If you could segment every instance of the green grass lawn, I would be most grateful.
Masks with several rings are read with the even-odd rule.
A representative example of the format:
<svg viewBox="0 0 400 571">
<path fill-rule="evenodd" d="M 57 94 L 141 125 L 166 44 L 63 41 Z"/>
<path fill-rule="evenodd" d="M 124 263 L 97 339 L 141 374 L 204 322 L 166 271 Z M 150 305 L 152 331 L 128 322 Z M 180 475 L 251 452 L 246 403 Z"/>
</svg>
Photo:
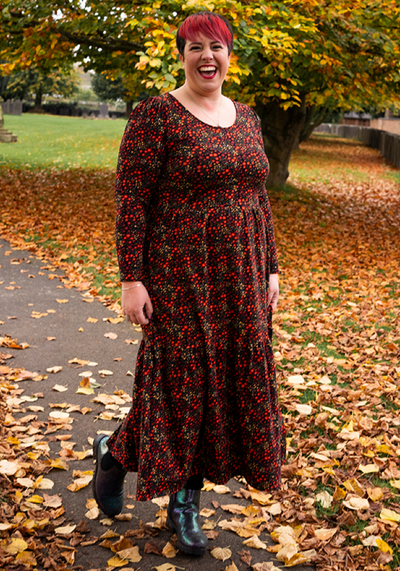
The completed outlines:
<svg viewBox="0 0 400 571">
<path fill-rule="evenodd" d="M 0 143 L 0 166 L 19 168 L 49 167 L 62 169 L 79 167 L 98 168 L 115 168 L 121 139 L 126 123 L 125 119 L 107 120 L 96 120 L 59 116 L 35 114 L 25 114 L 21 116 L 5 115 L 4 127 L 18 136 L 18 143 Z"/>
</svg>

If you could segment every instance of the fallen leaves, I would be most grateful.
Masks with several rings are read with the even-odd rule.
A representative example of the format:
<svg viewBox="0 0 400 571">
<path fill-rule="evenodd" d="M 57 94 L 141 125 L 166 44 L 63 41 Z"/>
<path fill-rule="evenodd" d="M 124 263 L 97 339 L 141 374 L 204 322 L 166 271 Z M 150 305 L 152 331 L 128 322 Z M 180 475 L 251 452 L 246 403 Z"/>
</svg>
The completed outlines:
<svg viewBox="0 0 400 571">
<path fill-rule="evenodd" d="M 227 559 L 231 558 L 232 554 L 231 549 L 227 548 L 216 547 L 210 551 L 211 555 L 216 559 L 223 561 L 227 560 Z"/>
<path fill-rule="evenodd" d="M 93 471 L 79 472 L 81 471 L 74 471 L 73 477 L 75 478 L 73 482 L 67 486 L 67 489 L 72 492 L 76 492 L 89 485 L 93 478 Z"/>
<path fill-rule="evenodd" d="M 287 566 L 311 561 L 320 569 L 348 569 L 388 570 L 400 542 L 398 504 L 400 443 L 398 439 L 400 398 L 399 335 L 399 204 L 398 185 L 392 181 L 376 152 L 350 142 L 310 140 L 296 155 L 291 168 L 299 187 L 270 193 L 281 263 L 282 291 L 278 312 L 274 315 L 275 351 L 280 396 L 288 432 L 288 464 L 284 467 L 282 491 L 271 494 L 255 490 L 243 483 L 239 505 L 229 500 L 214 510 L 202 510 L 206 532 L 215 534 L 226 529 L 249 543 L 248 550 L 260 556 L 266 552 L 264 545 Z M 76 172 L 47 174 L 6 171 L 0 185 L 7 189 L 3 202 L 2 234 L 18 245 L 46 255 L 69 274 L 64 284 L 93 287 L 83 301 L 92 302 L 101 289 L 93 284 L 96 276 L 115 285 L 118 281 L 114 254 L 112 173 Z M 33 420 L 23 424 L 16 420 L 14 411 L 33 402 L 9 387 L 9 416 L 2 425 L 7 431 L 6 445 L 17 450 L 24 438 L 35 438 Z M 112 420 L 124 415 L 131 399 L 128 394 L 97 394 L 88 374 L 78 387 L 104 408 L 96 417 Z M 0 458 L 0 476 L 36 483 L 37 479 L 24 464 L 31 460 L 10 456 Z M 41 460 L 40 454 L 50 454 L 46 445 L 35 439 L 28 453 L 37 454 L 44 470 L 68 468 L 63 458 Z M 43 432 L 53 434 L 71 425 L 73 411 L 65 407 L 60 417 L 50 416 Z M 55 510 L 61 508 L 40 503 L 38 488 L 19 486 L 20 502 Z M 0 372 L 10 383 L 41 379 L 37 374 L 5 368 Z M 9 336 L 0 337 L 1 347 L 19 349 L 27 347 Z M 293 530 L 276 535 L 281 538 L 272 548 L 267 544 L 268 533 L 283 527 Z M 230 488 L 205 482 L 205 489 L 228 496 Z M 254 571 L 274 571 L 272 562 L 254 563 Z M 5 517 L 0 525 L 4 533 L 14 530 L 16 525 Z M 87 368 L 98 364 L 77 358 L 68 363 Z M 80 220 L 76 206 L 82 202 L 90 219 Z M 54 250 L 44 250 L 48 231 L 54 238 Z M 47 312 L 32 311 L 32 318 L 48 320 Z M 173 571 L 177 567 L 168 562 L 155 569 Z M 20 188 L 30 188 L 30 200 L 24 200 Z M 358 164 L 362 165 L 355 175 L 343 172 Z M 134 531 L 140 538 L 149 533 L 143 526 Z M 102 215 L 89 205 L 97 205 L 102 195 Z M 129 566 L 129 561 L 116 555 L 119 566 Z M 87 507 L 89 517 L 96 516 L 95 506 Z M 109 320 L 114 326 L 124 318 L 120 316 Z M 66 264 L 69 257 L 86 263 Z M 139 344 L 139 339 L 125 339 L 127 344 Z M 82 180 L 88 182 L 84 193 L 80 191 Z M 64 451 L 73 458 L 76 453 L 67 447 Z M 118 334 L 109 332 L 105 335 L 114 340 Z M 35 227 L 35 243 L 31 237 L 31 229 Z M 68 529 L 68 521 L 56 526 Z M 30 407 L 31 412 L 40 412 L 40 407 Z M 34 225 L 38 216 L 44 226 Z M 44 562 L 34 553 L 39 566 Z M 106 368 L 98 372 L 106 378 Z M 163 545 L 152 547 L 161 552 Z M 226 569 L 235 570 L 233 562 Z"/>
<path fill-rule="evenodd" d="M 52 366 L 54 367 L 46 368 L 47 372 L 52 373 L 56 373 L 60 372 L 63 368 L 62 366 Z"/>
</svg>

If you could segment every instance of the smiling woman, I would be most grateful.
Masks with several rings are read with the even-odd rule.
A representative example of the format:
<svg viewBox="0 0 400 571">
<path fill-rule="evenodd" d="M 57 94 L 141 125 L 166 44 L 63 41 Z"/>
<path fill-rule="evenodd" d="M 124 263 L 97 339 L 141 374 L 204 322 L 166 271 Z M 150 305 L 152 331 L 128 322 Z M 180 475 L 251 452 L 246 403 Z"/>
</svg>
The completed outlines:
<svg viewBox="0 0 400 571">
<path fill-rule="evenodd" d="M 127 471 L 138 471 L 137 500 L 144 500 L 169 494 L 167 525 L 176 532 L 178 549 L 193 555 L 204 555 L 208 543 L 199 521 L 200 490 L 205 476 L 219 485 L 240 474 L 257 489 L 275 490 L 280 486 L 281 465 L 285 458 L 285 431 L 279 408 L 271 339 L 272 313 L 278 304 L 278 267 L 270 205 L 265 188 L 268 166 L 258 119 L 251 108 L 222 96 L 222 87 L 229 65 L 232 43 L 232 29 L 224 17 L 207 11 L 189 16 L 178 31 L 177 41 L 186 79 L 182 88 L 141 102 L 130 117 L 121 145 L 116 178 L 117 224 L 117 250 L 122 283 L 122 307 L 129 320 L 142 325 L 143 337 L 137 361 L 132 408 L 123 423 L 111 437 L 100 435 L 94 439 L 95 474 L 93 481 L 94 496 L 106 515 L 118 514 L 123 508 L 123 482 Z"/>
</svg>

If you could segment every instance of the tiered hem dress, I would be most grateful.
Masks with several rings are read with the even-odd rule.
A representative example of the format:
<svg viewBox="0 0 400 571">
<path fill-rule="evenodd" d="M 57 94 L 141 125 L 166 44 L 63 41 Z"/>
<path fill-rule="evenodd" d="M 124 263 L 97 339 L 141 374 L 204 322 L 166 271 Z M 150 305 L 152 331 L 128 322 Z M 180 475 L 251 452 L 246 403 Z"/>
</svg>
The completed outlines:
<svg viewBox="0 0 400 571">
<path fill-rule="evenodd" d="M 200 474 L 216 483 L 225 483 L 234 476 L 242 476 L 257 489 L 270 490 L 279 489 L 281 466 L 285 459 L 285 430 L 279 406 L 271 341 L 271 312 L 267 305 L 269 274 L 278 270 L 271 212 L 265 185 L 268 169 L 258 118 L 248 106 L 236 103 L 236 121 L 230 128 L 213 127 L 200 121 L 169 93 L 142 101 L 132 113 L 122 140 L 116 178 L 117 223 L 116 228 L 118 259 L 122 281 L 142 280 L 148 290 L 154 309 L 152 321 L 144 329 L 138 355 L 131 411 L 108 441 L 110 452 L 128 471 L 138 472 L 137 500 L 146 500 L 181 490 L 190 475 Z"/>
</svg>

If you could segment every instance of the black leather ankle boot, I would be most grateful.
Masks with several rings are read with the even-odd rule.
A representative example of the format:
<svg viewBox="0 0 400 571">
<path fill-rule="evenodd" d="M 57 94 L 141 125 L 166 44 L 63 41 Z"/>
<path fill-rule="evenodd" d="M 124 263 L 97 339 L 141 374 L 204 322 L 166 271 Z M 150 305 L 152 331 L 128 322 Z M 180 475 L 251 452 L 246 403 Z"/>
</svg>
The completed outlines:
<svg viewBox="0 0 400 571">
<path fill-rule="evenodd" d="M 200 490 L 193 490 L 183 489 L 178 492 L 171 495 L 167 511 L 167 524 L 169 528 L 177 533 L 177 545 L 180 550 L 191 555 L 204 555 L 207 547 L 208 541 L 206 536 L 201 527 L 199 518 Z"/>
<path fill-rule="evenodd" d="M 106 515 L 113 516 L 118 514 L 122 511 L 123 505 L 123 489 L 124 479 L 127 472 L 119 467 L 117 462 L 113 460 L 111 455 L 108 450 L 107 444 L 108 436 L 99 435 L 94 439 L 93 446 L 93 455 L 96 462 L 95 472 L 92 482 L 92 487 L 94 498 L 101 509 Z"/>
</svg>

